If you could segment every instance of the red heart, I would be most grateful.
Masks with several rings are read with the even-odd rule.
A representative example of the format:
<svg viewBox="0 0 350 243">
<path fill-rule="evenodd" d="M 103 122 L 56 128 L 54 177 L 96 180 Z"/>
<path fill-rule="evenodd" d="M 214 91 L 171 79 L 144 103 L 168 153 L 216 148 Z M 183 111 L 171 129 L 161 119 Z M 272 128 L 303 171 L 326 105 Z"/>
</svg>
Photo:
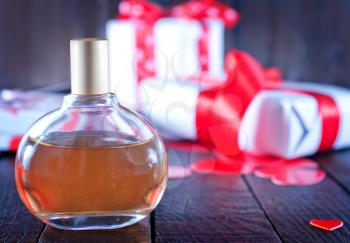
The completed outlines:
<svg viewBox="0 0 350 243">
<path fill-rule="evenodd" d="M 325 230 L 332 231 L 341 227 L 344 225 L 343 221 L 339 219 L 324 220 L 322 219 L 313 219 L 309 221 L 310 225 L 320 228 Z"/>
</svg>

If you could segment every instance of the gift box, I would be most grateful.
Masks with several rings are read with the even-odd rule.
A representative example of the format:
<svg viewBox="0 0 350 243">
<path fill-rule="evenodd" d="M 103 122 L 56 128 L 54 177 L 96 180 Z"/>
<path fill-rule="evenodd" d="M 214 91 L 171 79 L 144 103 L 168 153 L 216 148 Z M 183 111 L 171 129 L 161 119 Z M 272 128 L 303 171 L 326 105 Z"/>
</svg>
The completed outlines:
<svg viewBox="0 0 350 243">
<path fill-rule="evenodd" d="M 200 31 L 198 23 L 185 20 L 177 20 L 173 18 L 166 18 L 158 21 L 153 26 L 152 36 L 150 36 L 150 42 L 154 42 L 150 57 L 147 57 L 146 50 L 138 49 L 135 47 L 136 33 L 136 24 L 131 21 L 121 20 L 112 20 L 107 23 L 107 38 L 109 39 L 110 61 L 110 78 L 113 90 L 117 93 L 118 97 L 123 105 L 132 108 L 137 108 L 138 100 L 138 84 L 145 78 L 158 76 L 164 82 L 172 76 L 190 76 L 195 74 L 198 69 L 196 51 L 197 42 Z M 138 65 L 137 58 L 143 59 L 142 63 Z"/>
<path fill-rule="evenodd" d="M 0 136 L 7 141 L 5 138 L 9 138 L 14 136 L 18 136 L 25 133 L 25 132 L 35 121 L 48 112 L 54 109 L 59 107 L 62 103 L 63 95 L 59 94 L 55 94 L 46 92 L 32 91 L 4 90 L 0 91 Z"/>
<path fill-rule="evenodd" d="M 167 138 L 196 140 L 213 144 L 217 150 L 228 155 L 234 155 L 239 153 L 238 146 L 238 132 L 243 115 L 249 104 L 254 97 L 263 87 L 266 81 L 264 69 L 253 57 L 244 52 L 235 50 L 228 53 L 225 59 L 225 67 L 227 74 L 227 78 L 223 84 L 214 86 L 209 88 L 201 86 L 201 83 L 188 81 L 186 82 L 175 81 L 166 83 L 156 79 L 148 79 L 143 81 L 140 85 L 140 93 L 143 103 L 141 110 L 162 133 L 166 132 Z"/>
<path fill-rule="evenodd" d="M 269 90 L 262 91 L 255 97 L 246 111 L 242 121 L 239 136 L 239 145 L 241 149 L 247 152 L 257 154 L 269 154 L 290 159 L 314 154 L 319 151 L 344 148 L 350 146 L 350 106 L 350 90 L 332 85 L 326 85 L 307 83 L 287 83 Z"/>
<path fill-rule="evenodd" d="M 220 81 L 225 75 L 223 64 L 224 56 L 224 26 L 232 27 L 238 22 L 238 15 L 235 10 L 217 2 L 197 1 L 190 1 L 166 11 L 154 4 L 144 1 L 130 0 L 121 2 L 119 6 L 119 15 L 117 19 L 108 21 L 106 25 L 106 34 L 110 47 L 110 78 L 113 90 L 117 93 L 121 103 L 130 108 L 138 108 L 139 98 L 138 88 L 143 79 L 152 77 L 165 82 L 172 80 L 181 80 L 198 77 L 205 75 Z"/>
</svg>

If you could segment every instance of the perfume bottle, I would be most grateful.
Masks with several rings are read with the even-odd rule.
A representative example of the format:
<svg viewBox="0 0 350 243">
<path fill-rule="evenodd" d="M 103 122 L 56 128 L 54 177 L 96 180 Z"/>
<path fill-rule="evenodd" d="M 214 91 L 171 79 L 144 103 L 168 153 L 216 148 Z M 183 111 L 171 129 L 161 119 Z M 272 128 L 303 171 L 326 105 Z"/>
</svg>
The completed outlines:
<svg viewBox="0 0 350 243">
<path fill-rule="evenodd" d="M 20 197 L 30 212 L 44 222 L 57 228 L 74 230 L 93 229 L 110 229 L 124 227 L 139 221 L 152 211 L 158 204 L 164 192 L 167 180 L 167 160 L 164 145 L 156 131 L 142 116 L 119 105 L 116 95 L 109 92 L 108 71 L 108 45 L 107 40 L 94 39 L 78 39 L 70 41 L 71 55 L 71 94 L 65 96 L 62 107 L 49 113 L 37 121 L 25 134 L 20 144 L 16 158 L 16 184 Z"/>
</svg>

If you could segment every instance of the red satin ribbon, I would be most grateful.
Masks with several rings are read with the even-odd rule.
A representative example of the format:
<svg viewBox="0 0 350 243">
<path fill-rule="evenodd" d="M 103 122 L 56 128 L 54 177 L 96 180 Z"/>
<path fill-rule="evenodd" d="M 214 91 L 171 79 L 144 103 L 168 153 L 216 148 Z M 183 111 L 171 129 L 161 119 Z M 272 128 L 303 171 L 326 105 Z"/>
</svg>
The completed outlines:
<svg viewBox="0 0 350 243">
<path fill-rule="evenodd" d="M 318 108 L 319 112 L 321 116 L 322 126 L 322 135 L 318 151 L 324 151 L 332 148 L 337 136 L 339 130 L 340 122 L 340 112 L 334 99 L 330 96 L 323 94 L 314 92 L 306 91 L 301 91 L 312 96 L 317 100 Z"/>
<path fill-rule="evenodd" d="M 265 69 L 265 76 L 268 82 L 271 83 L 281 83 L 283 81 L 282 78 L 282 73 L 280 69 L 276 67 L 270 67 Z"/>
<path fill-rule="evenodd" d="M 316 99 L 318 107 L 319 112 L 321 117 L 322 131 L 321 139 L 318 151 L 324 151 L 332 148 L 337 136 L 339 130 L 340 122 L 340 112 L 338 108 L 336 103 L 332 97 L 325 94 L 315 92 L 296 89 L 290 89 L 286 88 L 287 91 L 292 91 L 305 94 L 310 95 Z"/>
<path fill-rule="evenodd" d="M 119 8 L 119 14 L 118 19 L 130 19 L 136 22 L 136 48 L 137 52 L 136 55 L 137 81 L 139 82 L 148 77 L 155 77 L 154 50 L 154 43 L 153 26 L 158 19 L 166 15 L 165 11 L 157 5 L 144 0 L 125 0 L 120 3 Z"/>
<path fill-rule="evenodd" d="M 210 34 L 208 26 L 206 25 L 204 21 L 200 21 L 202 29 L 202 34 L 198 41 L 198 45 L 199 59 L 200 70 L 202 71 L 200 76 L 201 76 L 209 71 L 209 38 Z"/>
<path fill-rule="evenodd" d="M 237 24 L 239 20 L 239 14 L 234 9 L 229 6 L 214 0 L 191 0 L 179 5 L 178 5 L 171 9 L 171 15 L 177 17 L 181 17 L 185 18 L 201 20 L 208 19 L 221 19 L 224 23 L 226 27 L 231 28 Z"/>
<path fill-rule="evenodd" d="M 196 110 L 196 119 L 197 137 L 199 141 L 209 142 L 215 145 L 217 150 L 227 155 L 235 155 L 239 153 L 238 140 L 238 133 L 241 119 L 250 102 L 258 92 L 262 89 L 265 84 L 265 77 L 263 68 L 252 56 L 242 51 L 235 50 L 228 53 L 225 58 L 225 67 L 228 77 L 228 81 L 223 85 L 209 89 L 200 93 L 198 98 Z"/>
<path fill-rule="evenodd" d="M 154 77 L 156 74 L 155 70 L 154 55 L 153 24 L 151 25 L 144 22 L 140 22 L 140 23 L 136 25 L 136 48 L 137 52 L 136 56 L 137 74 L 137 79 L 139 83 L 144 79 L 150 77 Z"/>
<path fill-rule="evenodd" d="M 146 0 L 124 0 L 120 2 L 119 7 L 118 9 L 119 13 L 118 19 L 127 19 L 138 20 L 148 22 L 154 22 L 160 18 L 165 15 L 165 12 L 161 7 Z"/>
</svg>

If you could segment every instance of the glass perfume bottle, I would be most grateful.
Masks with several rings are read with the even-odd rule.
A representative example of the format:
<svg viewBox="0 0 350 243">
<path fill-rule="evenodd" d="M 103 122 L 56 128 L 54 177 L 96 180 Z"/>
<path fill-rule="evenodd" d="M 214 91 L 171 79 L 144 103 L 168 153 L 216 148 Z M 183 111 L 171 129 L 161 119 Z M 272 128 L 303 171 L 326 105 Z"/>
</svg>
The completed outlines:
<svg viewBox="0 0 350 243">
<path fill-rule="evenodd" d="M 108 40 L 90 39 L 71 40 L 71 88 L 72 94 L 65 96 L 62 107 L 49 113 L 40 119 L 27 131 L 20 144 L 16 158 L 16 182 L 19 195 L 29 211 L 44 222 L 57 228 L 77 230 L 84 229 L 110 229 L 123 227 L 139 221 L 152 211 L 158 204 L 164 192 L 167 180 L 167 160 L 164 145 L 156 131 L 142 116 L 119 105 L 115 94 L 109 92 L 108 71 Z"/>
</svg>

